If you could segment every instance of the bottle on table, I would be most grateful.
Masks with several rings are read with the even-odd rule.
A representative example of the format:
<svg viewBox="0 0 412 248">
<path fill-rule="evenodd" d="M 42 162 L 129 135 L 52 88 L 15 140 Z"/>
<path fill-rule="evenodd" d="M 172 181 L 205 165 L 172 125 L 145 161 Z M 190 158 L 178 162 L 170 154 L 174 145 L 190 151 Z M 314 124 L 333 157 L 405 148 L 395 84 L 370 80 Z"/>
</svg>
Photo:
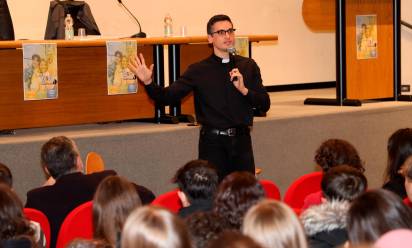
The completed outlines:
<svg viewBox="0 0 412 248">
<path fill-rule="evenodd" d="M 65 18 L 65 40 L 73 40 L 74 38 L 74 37 L 73 20 L 70 14 L 67 14 Z"/>
<path fill-rule="evenodd" d="M 164 19 L 164 35 L 165 37 L 169 37 L 173 36 L 173 22 L 171 17 L 170 14 L 166 14 L 165 18 Z"/>
</svg>

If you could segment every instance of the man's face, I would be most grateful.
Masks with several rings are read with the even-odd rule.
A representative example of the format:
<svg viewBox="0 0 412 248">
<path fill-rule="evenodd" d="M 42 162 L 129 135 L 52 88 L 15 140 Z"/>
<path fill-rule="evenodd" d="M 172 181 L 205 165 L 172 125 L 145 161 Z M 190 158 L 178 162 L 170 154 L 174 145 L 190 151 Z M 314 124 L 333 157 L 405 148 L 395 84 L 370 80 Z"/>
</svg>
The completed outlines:
<svg viewBox="0 0 412 248">
<path fill-rule="evenodd" d="M 220 21 L 215 23 L 212 27 L 212 34 L 208 34 L 208 39 L 209 43 L 213 44 L 214 49 L 215 51 L 226 52 L 228 48 L 233 47 L 234 45 L 234 36 L 235 38 L 234 32 L 227 32 L 213 33 L 221 30 L 228 31 L 232 29 L 234 29 L 233 28 L 232 24 L 228 21 Z"/>
</svg>

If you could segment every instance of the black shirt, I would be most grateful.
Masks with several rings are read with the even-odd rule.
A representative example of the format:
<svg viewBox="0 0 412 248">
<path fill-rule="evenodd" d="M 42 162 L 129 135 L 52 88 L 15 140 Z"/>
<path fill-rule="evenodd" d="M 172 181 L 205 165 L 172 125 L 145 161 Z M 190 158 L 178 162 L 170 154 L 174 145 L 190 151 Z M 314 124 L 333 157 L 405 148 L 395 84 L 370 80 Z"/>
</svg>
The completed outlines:
<svg viewBox="0 0 412 248">
<path fill-rule="evenodd" d="M 205 126 L 222 129 L 240 126 L 251 126 L 253 123 L 253 107 L 257 108 L 262 111 L 266 112 L 270 107 L 270 99 L 262 83 L 259 66 L 252 59 L 239 56 L 234 57 L 235 63 L 222 63 L 222 58 L 213 55 L 197 63 L 192 64 L 179 79 L 166 88 L 162 88 L 153 83 L 150 84 L 145 87 L 150 97 L 160 104 L 168 105 L 176 102 L 193 90 L 194 94 L 195 104 L 195 109 L 198 122 Z M 248 94 L 244 96 L 238 91 L 230 80 L 229 72 L 233 67 L 237 67 L 243 76 L 245 86 L 248 90 Z"/>
</svg>

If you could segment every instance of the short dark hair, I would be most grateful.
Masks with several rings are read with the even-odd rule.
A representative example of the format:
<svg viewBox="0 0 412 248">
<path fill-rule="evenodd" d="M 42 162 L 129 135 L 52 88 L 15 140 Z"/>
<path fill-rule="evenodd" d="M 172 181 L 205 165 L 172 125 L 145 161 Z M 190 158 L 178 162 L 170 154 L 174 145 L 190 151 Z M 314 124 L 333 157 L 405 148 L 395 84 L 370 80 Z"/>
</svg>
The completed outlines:
<svg viewBox="0 0 412 248">
<path fill-rule="evenodd" d="M 10 170 L 7 166 L 2 163 L 0 163 L 0 183 L 7 185 L 10 187 L 12 187 L 13 181 L 12 175 Z"/>
<path fill-rule="evenodd" d="M 192 160 L 179 169 L 177 171 L 171 182 L 178 184 L 179 189 L 185 193 L 189 200 L 191 202 L 198 199 L 212 199 L 218 185 L 218 176 L 215 167 L 205 160 Z"/>
<path fill-rule="evenodd" d="M 233 27 L 233 24 L 229 16 L 222 14 L 217 14 L 219 15 L 214 15 L 214 16 L 210 18 L 207 24 L 207 34 L 211 35 L 213 31 L 212 30 L 212 26 L 217 22 L 223 21 L 227 21 L 231 23 Z"/>
<path fill-rule="evenodd" d="M 64 136 L 60 136 L 52 138 L 43 145 L 41 149 L 41 164 L 48 169 L 51 176 L 56 179 L 61 176 L 66 174 L 76 168 L 77 163 L 77 159 L 79 155 L 74 144 L 72 140 Z"/>
<path fill-rule="evenodd" d="M 356 169 L 347 165 L 340 165 L 330 169 L 324 174 L 322 178 L 321 185 L 322 191 L 325 197 L 329 200 L 344 200 L 351 201 L 358 196 L 364 192 L 367 188 L 367 180 L 363 173 Z"/>
<path fill-rule="evenodd" d="M 396 131 L 392 134 L 388 140 L 387 149 L 388 155 L 388 159 L 387 166 L 385 172 L 385 181 L 394 180 L 400 179 L 403 180 L 403 176 L 398 173 L 404 163 L 408 157 L 412 155 L 412 128 L 404 128 Z"/>
<path fill-rule="evenodd" d="M 214 201 L 214 212 L 218 214 L 230 227 L 230 228 L 239 230 L 243 221 L 244 216 L 249 209 L 259 201 L 265 197 L 265 191 L 254 175 L 249 172 L 233 172 L 224 178 L 218 188 Z"/>
<path fill-rule="evenodd" d="M 346 141 L 341 139 L 328 139 L 322 143 L 315 153 L 315 162 L 321 167 L 324 172 L 335 166 L 346 164 L 347 165 L 355 168 L 364 173 L 364 169 L 363 164 L 357 151 L 353 145 Z"/>
<path fill-rule="evenodd" d="M 366 192 L 353 200 L 348 212 L 348 222 L 347 226 L 349 241 L 354 245 L 369 243 L 374 243 L 380 236 L 389 231 L 402 228 L 412 229 L 412 209 L 403 203 L 402 199 L 392 192 L 382 189 L 379 189 Z"/>
</svg>

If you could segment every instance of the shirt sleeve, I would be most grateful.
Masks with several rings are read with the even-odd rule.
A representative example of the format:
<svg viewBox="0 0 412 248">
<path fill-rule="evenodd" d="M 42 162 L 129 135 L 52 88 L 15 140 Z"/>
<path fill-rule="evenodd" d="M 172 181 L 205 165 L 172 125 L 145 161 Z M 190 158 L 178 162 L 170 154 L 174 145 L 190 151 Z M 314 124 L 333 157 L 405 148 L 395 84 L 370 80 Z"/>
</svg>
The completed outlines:
<svg viewBox="0 0 412 248">
<path fill-rule="evenodd" d="M 251 71 L 252 78 L 248 79 L 248 82 L 245 82 L 246 86 L 248 89 L 248 93 L 246 96 L 248 100 L 251 104 L 254 107 L 264 112 L 268 111 L 270 107 L 270 98 L 265 88 L 262 83 L 261 75 L 260 70 L 257 64 L 252 60 Z"/>
</svg>

